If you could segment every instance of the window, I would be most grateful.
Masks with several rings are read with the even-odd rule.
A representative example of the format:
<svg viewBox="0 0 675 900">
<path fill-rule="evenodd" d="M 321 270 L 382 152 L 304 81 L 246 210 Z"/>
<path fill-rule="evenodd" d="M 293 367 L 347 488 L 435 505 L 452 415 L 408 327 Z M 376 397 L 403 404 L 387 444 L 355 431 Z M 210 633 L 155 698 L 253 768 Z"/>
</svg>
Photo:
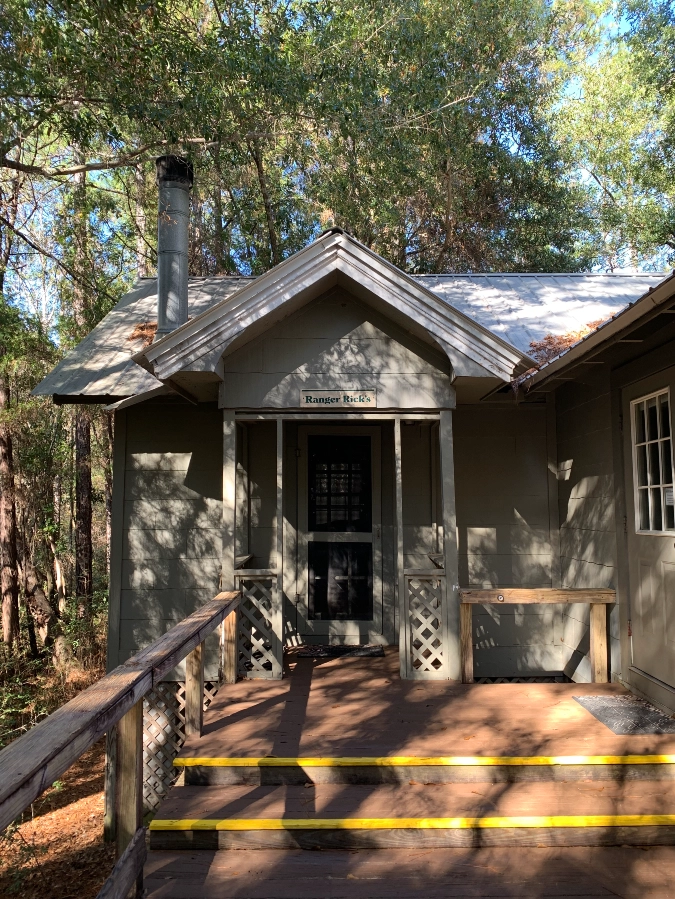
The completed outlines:
<svg viewBox="0 0 675 900">
<path fill-rule="evenodd" d="M 636 532 L 658 533 L 675 530 L 675 508 L 673 494 L 673 466 L 669 391 L 665 390 L 632 402 L 633 465 L 636 509 Z"/>
<path fill-rule="evenodd" d="M 334 436 L 310 436 L 308 442 L 308 462 L 309 494 L 308 519 L 310 532 L 370 532 L 372 528 L 372 502 L 370 437 Z"/>
</svg>

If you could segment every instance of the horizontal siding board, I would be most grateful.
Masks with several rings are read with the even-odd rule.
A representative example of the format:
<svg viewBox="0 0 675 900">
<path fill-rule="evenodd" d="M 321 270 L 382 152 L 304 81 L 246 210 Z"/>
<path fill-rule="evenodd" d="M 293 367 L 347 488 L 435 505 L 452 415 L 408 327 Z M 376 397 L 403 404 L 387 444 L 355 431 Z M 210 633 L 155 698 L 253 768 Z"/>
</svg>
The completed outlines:
<svg viewBox="0 0 675 900">
<path fill-rule="evenodd" d="M 183 500 L 171 497 L 159 499 L 126 500 L 124 508 L 123 527 L 127 530 L 131 528 L 150 529 L 163 529 L 218 528 L 222 521 L 222 504 L 220 500 L 202 497 L 194 500 Z"/>
<path fill-rule="evenodd" d="M 186 590 L 173 588 L 166 590 L 143 589 L 135 590 L 122 590 L 121 595 L 121 601 L 126 619 L 132 620 L 152 618 L 181 620 L 195 609 L 188 609 L 186 594 Z"/>
<path fill-rule="evenodd" d="M 222 487 L 215 478 L 213 472 L 204 469 L 200 470 L 189 469 L 185 471 L 127 471 L 125 482 L 125 495 L 128 500 L 163 499 L 197 500 L 203 497 L 210 497 L 217 500 L 222 500 Z"/>
<path fill-rule="evenodd" d="M 561 557 L 562 579 L 562 588 L 615 588 L 615 567 L 611 565 L 603 565 L 582 560 L 572 559 L 568 557 Z"/>
<path fill-rule="evenodd" d="M 511 554 L 507 555 L 487 554 L 459 554 L 459 564 L 460 584 L 469 587 L 497 587 L 501 586 L 526 587 L 551 587 L 551 559 L 549 553 L 536 556 Z"/>
<path fill-rule="evenodd" d="M 608 560 L 612 560 L 615 548 L 615 533 L 608 531 L 598 531 L 565 527 L 560 529 L 560 537 L 561 555 L 566 558 L 570 558 L 606 565 Z"/>
<path fill-rule="evenodd" d="M 474 651 L 474 677 L 502 677 L 506 674 L 516 676 L 541 675 L 562 672 L 566 659 L 562 645 L 548 644 L 539 644 L 535 646 L 509 647 L 493 647 Z"/>
<path fill-rule="evenodd" d="M 142 561 L 150 559 L 166 559 L 179 558 L 186 555 L 187 537 L 187 531 L 131 528 L 124 533 L 123 552 L 123 559 Z"/>
<path fill-rule="evenodd" d="M 132 560 L 123 560 L 122 571 L 122 590 L 152 589 L 167 590 L 198 587 L 208 589 L 217 594 L 221 563 L 219 559 L 184 559 L 150 560 L 139 562 Z"/>
<path fill-rule="evenodd" d="M 612 497 L 602 496 L 595 498 L 569 499 L 561 511 L 560 524 L 561 531 L 566 528 L 589 531 L 614 532 L 614 505 Z"/>
</svg>

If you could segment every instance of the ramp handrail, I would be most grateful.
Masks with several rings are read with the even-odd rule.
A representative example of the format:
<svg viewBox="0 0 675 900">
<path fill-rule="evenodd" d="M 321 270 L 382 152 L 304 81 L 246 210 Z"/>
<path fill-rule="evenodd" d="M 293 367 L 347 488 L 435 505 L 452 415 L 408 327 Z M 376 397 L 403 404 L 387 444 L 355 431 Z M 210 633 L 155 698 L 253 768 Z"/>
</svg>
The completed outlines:
<svg viewBox="0 0 675 900">
<path fill-rule="evenodd" d="M 64 705 L 0 752 L 0 831 L 7 827 L 16 817 L 56 780 L 90 747 L 116 724 L 118 729 L 116 762 L 115 823 L 118 863 L 100 896 L 127 896 L 140 874 L 145 859 L 142 823 L 142 702 L 145 695 L 186 656 L 186 733 L 201 733 L 203 709 L 203 641 L 231 613 L 235 619 L 240 597 L 239 591 L 221 592 L 161 637 Z M 224 672 L 224 681 L 233 683 L 237 672 Z M 236 665 L 236 654 L 228 653 L 227 664 Z"/>
</svg>

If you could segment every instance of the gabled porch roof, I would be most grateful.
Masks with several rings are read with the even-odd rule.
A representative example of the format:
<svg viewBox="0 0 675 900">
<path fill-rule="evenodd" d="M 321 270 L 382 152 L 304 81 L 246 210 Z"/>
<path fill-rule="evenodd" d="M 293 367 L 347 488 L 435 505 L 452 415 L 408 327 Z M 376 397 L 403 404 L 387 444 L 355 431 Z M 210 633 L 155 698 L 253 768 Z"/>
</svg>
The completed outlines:
<svg viewBox="0 0 675 900">
<path fill-rule="evenodd" d="M 339 229 L 332 229 L 308 246 L 251 283 L 137 354 L 134 359 L 163 382 L 184 371 L 218 373 L 222 356 L 238 347 L 337 284 L 344 287 L 365 303 L 374 307 L 426 342 L 440 347 L 452 364 L 454 376 L 497 378 L 506 381 L 530 364 L 529 358 L 506 341 L 442 300 L 430 290 Z"/>
</svg>

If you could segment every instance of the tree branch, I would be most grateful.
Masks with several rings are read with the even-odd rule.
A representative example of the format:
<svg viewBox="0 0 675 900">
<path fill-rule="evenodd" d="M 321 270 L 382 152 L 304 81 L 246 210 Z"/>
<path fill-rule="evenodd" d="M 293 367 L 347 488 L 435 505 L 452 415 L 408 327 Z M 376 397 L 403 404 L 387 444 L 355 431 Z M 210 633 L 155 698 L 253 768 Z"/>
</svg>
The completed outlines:
<svg viewBox="0 0 675 900">
<path fill-rule="evenodd" d="M 116 299 L 109 293 L 93 283 L 81 278 L 74 271 L 55 255 L 45 248 L 41 246 L 34 240 L 18 229 L 7 219 L 0 213 L 0 223 L 9 228 L 17 237 L 34 250 L 41 255 L 51 260 L 78 284 L 83 284 L 91 289 L 103 294 L 112 300 Z"/>
<path fill-rule="evenodd" d="M 166 141 L 158 141 L 146 145 L 119 159 L 80 164 L 76 166 L 49 169 L 41 166 L 31 165 L 3 157 L 0 161 L 0 166 L 21 172 L 48 178 L 65 177 L 86 172 L 106 170 L 125 167 L 136 160 L 150 149 L 163 145 Z"/>
</svg>

